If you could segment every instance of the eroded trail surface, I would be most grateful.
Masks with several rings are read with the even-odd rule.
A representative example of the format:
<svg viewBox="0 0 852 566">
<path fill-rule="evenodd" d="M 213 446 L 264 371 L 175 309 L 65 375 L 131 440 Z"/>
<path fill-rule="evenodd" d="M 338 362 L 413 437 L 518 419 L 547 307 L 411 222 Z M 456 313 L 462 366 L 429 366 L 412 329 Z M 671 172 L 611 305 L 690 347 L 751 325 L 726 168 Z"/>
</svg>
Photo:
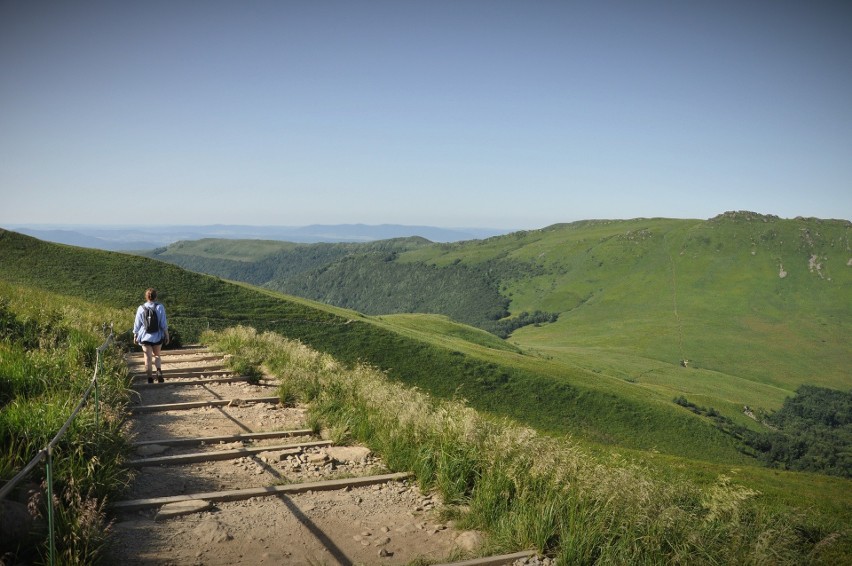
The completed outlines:
<svg viewBox="0 0 852 566">
<path fill-rule="evenodd" d="M 162 353 L 165 383 L 146 384 L 140 355 L 127 357 L 132 371 L 137 372 L 133 386 L 138 395 L 128 427 L 136 449 L 132 464 L 139 472 L 125 500 L 113 503 L 115 544 L 108 562 L 122 565 L 340 564 L 407 564 L 417 560 L 430 563 L 447 562 L 478 545 L 478 533 L 458 531 L 438 518 L 438 495 L 424 494 L 403 474 L 390 474 L 381 460 L 363 446 L 336 447 L 307 430 L 304 407 L 286 408 L 277 403 L 274 383 L 221 382 L 238 377 L 227 373 L 224 357 L 198 348 Z M 192 406 L 211 401 L 216 405 Z"/>
</svg>

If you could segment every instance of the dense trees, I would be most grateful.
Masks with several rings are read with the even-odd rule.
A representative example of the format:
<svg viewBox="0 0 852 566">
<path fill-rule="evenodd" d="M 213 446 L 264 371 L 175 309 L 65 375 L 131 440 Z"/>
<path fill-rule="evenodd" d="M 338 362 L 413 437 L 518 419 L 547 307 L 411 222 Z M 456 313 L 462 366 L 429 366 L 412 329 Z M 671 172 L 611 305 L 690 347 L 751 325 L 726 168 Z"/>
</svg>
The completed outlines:
<svg viewBox="0 0 852 566">
<path fill-rule="evenodd" d="M 781 409 L 766 418 L 766 422 L 778 430 L 747 438 L 747 443 L 758 451 L 758 457 L 767 464 L 793 470 L 814 471 L 846 477 L 852 477 L 852 391 L 845 392 L 808 385 L 801 385 L 793 397 L 786 399 Z"/>
<path fill-rule="evenodd" d="M 228 255 L 238 248 L 228 249 L 217 240 L 178 243 L 171 247 L 154 250 L 148 255 L 194 271 L 252 284 L 373 315 L 401 313 L 420 313 L 443 314 L 457 321 L 481 328 L 505 339 L 519 327 L 556 321 L 558 313 L 526 312 L 510 317 L 508 298 L 499 292 L 500 282 L 540 274 L 541 267 L 533 263 L 510 260 L 502 257 L 471 264 L 457 260 L 443 267 L 428 263 L 398 261 L 400 253 L 434 244 L 422 238 L 414 237 L 363 243 L 281 244 L 280 250 L 253 257 L 251 244 L 246 244 L 239 259 Z"/>
<path fill-rule="evenodd" d="M 305 272 L 291 278 L 271 282 L 267 286 L 283 292 L 353 309 L 366 314 L 417 313 L 444 314 L 458 321 L 478 326 L 507 316 L 508 300 L 500 295 L 494 284 L 481 274 L 459 264 L 441 268 L 420 263 L 403 263 L 395 261 L 395 255 L 385 253 L 354 254 L 320 269 Z"/>
<path fill-rule="evenodd" d="M 673 401 L 695 413 L 711 418 L 720 429 L 738 438 L 760 461 L 770 466 L 799 471 L 809 471 L 852 478 L 852 391 L 846 392 L 808 385 L 801 385 L 794 396 L 786 399 L 781 409 L 767 416 L 763 422 L 771 429 L 767 432 L 757 432 L 737 425 L 711 408 L 699 407 L 681 395 Z"/>
</svg>

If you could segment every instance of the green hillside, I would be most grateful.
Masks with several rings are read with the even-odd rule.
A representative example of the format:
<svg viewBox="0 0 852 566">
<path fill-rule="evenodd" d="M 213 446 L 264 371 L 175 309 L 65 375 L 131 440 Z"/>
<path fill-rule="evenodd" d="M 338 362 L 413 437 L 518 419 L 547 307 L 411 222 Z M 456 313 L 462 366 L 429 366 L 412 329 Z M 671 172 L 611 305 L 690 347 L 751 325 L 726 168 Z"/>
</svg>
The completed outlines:
<svg viewBox="0 0 852 566">
<path fill-rule="evenodd" d="M 344 360 L 367 360 L 402 380 L 446 397 L 462 395 L 478 407 L 511 416 L 545 431 L 577 433 L 590 441 L 722 461 L 747 462 L 756 444 L 749 435 L 770 430 L 759 421 L 778 408 L 804 384 L 849 391 L 849 322 L 852 309 L 852 272 L 848 239 L 850 222 L 809 219 L 786 220 L 749 213 L 729 213 L 708 221 L 657 219 L 581 222 L 470 242 L 432 245 L 420 239 L 379 242 L 374 244 L 298 245 L 269 242 L 208 240 L 177 245 L 157 257 L 185 254 L 187 262 L 209 260 L 271 266 L 284 254 L 291 254 L 279 271 L 299 272 L 288 280 L 303 283 L 302 295 L 320 294 L 352 309 L 384 314 L 408 310 L 449 314 L 450 318 L 398 314 L 372 317 L 228 283 L 141 258 L 48 245 L 18 236 L 18 257 L 11 256 L 4 277 L 62 292 L 96 294 L 112 306 L 132 308 L 145 286 L 159 286 L 177 331 L 192 341 L 200 330 L 246 324 L 298 338 Z M 548 311 L 559 315 L 555 322 L 524 326 L 505 341 L 452 320 L 473 323 L 495 318 L 499 303 L 513 311 L 510 320 L 525 312 Z M 40 258 L 35 266 L 23 259 Z"/>
<path fill-rule="evenodd" d="M 201 330 L 224 328 L 245 324 L 298 340 L 347 364 L 366 360 L 392 379 L 443 399 L 463 399 L 482 412 L 508 416 L 556 438 L 568 437 L 605 461 L 635 462 L 660 479 L 686 476 L 699 485 L 710 486 L 733 473 L 744 486 L 761 494 L 762 504 L 785 513 L 813 512 L 820 532 L 848 525 L 852 507 L 846 479 L 761 468 L 743 443 L 717 429 L 712 412 L 695 411 L 693 405 L 728 414 L 737 423 L 758 431 L 766 428 L 742 414 L 743 402 L 756 408 L 774 403 L 780 408 L 796 388 L 787 389 L 755 379 L 704 368 L 684 368 L 675 363 L 637 354 L 628 348 L 607 348 L 605 344 L 555 346 L 556 339 L 545 336 L 563 322 L 524 329 L 510 342 L 438 315 L 406 314 L 373 317 L 195 273 L 165 263 L 141 257 L 50 244 L 7 231 L 0 231 L 0 300 L 26 289 L 32 293 L 51 292 L 54 304 L 64 296 L 70 302 L 88 300 L 113 316 L 119 333 L 128 328 L 144 287 L 156 286 L 169 311 L 171 324 L 188 342 L 197 339 Z M 820 403 L 824 418 L 832 424 L 843 416 L 841 434 L 849 434 L 848 397 L 839 398 L 819 391 L 802 403 L 787 403 L 774 422 L 780 427 L 811 410 L 807 404 Z M 534 349 L 522 343 L 526 334 L 539 338 Z M 482 252 L 495 242 L 476 244 Z M 690 403 L 672 402 L 684 395 Z M 808 434 L 823 435 L 824 428 Z M 529 233 L 511 239 L 529 238 Z"/>
<path fill-rule="evenodd" d="M 627 221 L 595 221 L 556 226 L 461 246 L 430 247 L 404 254 L 400 260 L 448 265 L 454 263 L 485 263 L 501 258 L 531 265 L 529 277 L 503 278 L 500 290 L 511 299 L 511 312 L 539 309 L 561 313 L 555 324 L 524 328 L 513 335 L 513 342 L 588 368 L 610 365 L 620 377 L 651 385 L 667 385 L 669 380 L 658 376 L 660 366 L 674 366 L 687 359 L 690 367 L 791 391 L 804 382 L 839 389 L 851 387 L 848 370 L 852 357 L 848 342 L 852 308 L 852 249 L 849 242 L 851 222 L 808 219 L 785 220 L 748 213 L 729 213 L 708 221 L 642 219 Z M 776 407 L 784 397 L 777 397 L 771 406 Z M 633 368 L 628 360 L 642 361 Z"/>
<path fill-rule="evenodd" d="M 165 263 L 135 256 L 50 244 L 3 230 L 0 234 L 0 278 L 12 284 L 29 286 L 76 297 L 95 298 L 106 306 L 127 310 L 126 329 L 145 288 L 155 285 L 160 291 L 160 298 L 168 307 L 171 327 L 188 342 L 196 339 L 200 331 L 244 324 L 296 338 L 321 351 L 328 352 L 344 362 L 366 361 L 387 372 L 390 376 L 445 398 L 463 396 L 476 408 L 510 416 L 546 432 L 574 434 L 586 440 L 718 461 L 746 463 L 751 459 L 740 453 L 736 441 L 716 430 L 710 422 L 672 403 L 669 397 L 652 398 L 626 381 L 591 372 L 554 360 L 534 356 L 505 345 L 486 334 L 452 324 L 455 334 L 445 332 L 450 321 L 432 325 L 434 333 L 424 324 L 414 333 L 410 320 L 377 319 L 226 282 L 214 277 L 196 274 Z"/>
<path fill-rule="evenodd" d="M 743 404 L 774 410 L 803 383 L 844 390 L 852 386 L 848 374 L 852 354 L 847 344 L 852 311 L 852 251 L 849 220 L 787 219 L 737 211 L 708 220 L 637 219 L 622 221 L 583 221 L 475 241 L 448 244 L 402 243 L 387 254 L 356 244 L 298 246 L 298 257 L 288 252 L 270 256 L 271 243 L 243 241 L 183 243 L 157 256 L 170 261 L 186 252 L 185 266 L 374 315 L 411 312 L 440 314 L 502 335 L 512 329 L 511 343 L 568 366 L 629 383 L 661 402 L 685 394 L 691 402 L 711 406 L 747 426 L 751 425 L 742 413 Z M 203 269 L 201 258 L 238 262 L 243 268 L 228 272 Z M 252 278 L 254 266 L 264 265 L 268 272 L 277 260 L 278 276 Z M 524 313 L 544 313 L 545 318 L 523 317 Z M 293 244 L 277 244 L 284 249 L 295 249 Z"/>
</svg>

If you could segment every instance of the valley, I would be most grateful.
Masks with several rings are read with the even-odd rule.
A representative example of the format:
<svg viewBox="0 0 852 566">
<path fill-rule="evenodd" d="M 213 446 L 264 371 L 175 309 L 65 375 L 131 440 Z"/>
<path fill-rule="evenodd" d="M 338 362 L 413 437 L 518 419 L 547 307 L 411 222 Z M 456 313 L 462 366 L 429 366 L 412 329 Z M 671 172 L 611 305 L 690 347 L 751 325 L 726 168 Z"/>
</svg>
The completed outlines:
<svg viewBox="0 0 852 566">
<path fill-rule="evenodd" d="M 184 242 L 157 253 L 156 258 L 226 278 L 244 280 L 263 265 L 303 265 L 298 271 L 248 282 L 369 314 L 433 313 L 495 332 L 502 313 L 509 322 L 523 313 L 553 313 L 554 322 L 528 324 L 512 331 L 505 342 L 540 358 L 633 385 L 661 401 L 685 393 L 749 427 L 742 405 L 775 409 L 804 382 L 841 390 L 849 387 L 849 322 L 852 318 L 852 277 L 849 221 L 785 219 L 738 211 L 707 220 L 638 219 L 623 221 L 587 221 L 465 242 L 432 245 L 423 241 L 387 241 L 382 248 L 353 246 L 328 253 L 336 245 L 302 246 L 255 242 Z M 294 254 L 316 258 L 312 265 L 290 261 Z M 426 322 L 420 337 L 443 333 Z M 410 319 L 382 316 L 385 325 Z M 449 302 L 448 287 L 458 294 Z M 224 269 L 238 260 L 241 268 Z M 403 331 L 417 325 L 402 323 Z"/>
</svg>

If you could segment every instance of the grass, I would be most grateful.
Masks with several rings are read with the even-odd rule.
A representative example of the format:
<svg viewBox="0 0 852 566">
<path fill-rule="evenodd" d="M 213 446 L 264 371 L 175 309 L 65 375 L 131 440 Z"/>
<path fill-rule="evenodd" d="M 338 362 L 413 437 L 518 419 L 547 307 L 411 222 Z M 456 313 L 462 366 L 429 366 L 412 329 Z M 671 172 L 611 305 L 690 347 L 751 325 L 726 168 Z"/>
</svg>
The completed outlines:
<svg viewBox="0 0 852 566">
<path fill-rule="evenodd" d="M 512 500 L 530 502 L 504 510 L 514 516 L 560 517 L 555 526 L 516 527 L 528 539 L 557 541 L 560 554 L 589 561 L 615 561 L 637 551 L 638 542 L 647 538 L 661 551 L 642 561 L 663 557 L 682 562 L 705 549 L 712 555 L 756 563 L 753 531 L 772 542 L 771 521 L 780 517 L 808 536 L 804 542 L 784 534 L 778 545 L 785 559 L 803 554 L 784 545 L 791 540 L 816 553 L 849 548 L 843 530 L 851 523 L 848 481 L 754 468 L 730 439 L 714 429 L 707 421 L 672 403 L 674 392 L 733 416 L 743 398 L 777 402 L 791 382 L 788 374 L 765 379 L 751 370 L 725 373 L 698 359 L 697 368 L 681 369 L 671 359 L 680 349 L 669 324 L 651 318 L 641 302 L 624 309 L 578 286 L 575 325 L 530 327 L 515 333 L 514 346 L 439 317 L 397 316 L 375 318 L 189 272 L 143 258 L 48 244 L 0 230 L 0 289 L 15 316 L 10 327 L 31 345 L 15 355 L 45 367 L 73 369 L 86 358 L 85 338 L 72 348 L 72 331 L 97 334 L 103 320 L 115 322 L 121 334 L 129 327 L 142 290 L 151 285 L 159 288 L 175 331 L 194 341 L 205 328 L 220 329 L 248 323 L 313 347 L 328 368 L 286 362 L 236 335 L 234 342 L 250 366 L 263 363 L 293 376 L 283 393 L 295 400 L 335 399 L 313 421 L 335 429 L 340 438 L 367 438 L 398 469 L 414 469 L 427 485 L 440 485 L 452 499 L 467 501 L 476 494 L 472 486 L 501 486 L 501 480 L 479 482 L 483 469 L 529 478 L 518 459 L 500 466 L 499 454 L 513 455 L 513 442 L 530 443 L 530 453 L 544 455 L 545 473 L 532 468 L 533 477 L 559 472 L 590 495 L 551 509 L 534 502 L 533 492 L 513 484 Z M 745 546 L 731 549 L 711 537 L 733 537 L 730 522 L 700 531 L 709 541 L 689 540 L 712 500 L 703 498 L 722 476 L 737 478 L 734 484 L 762 493 L 737 504 L 755 515 L 754 525 L 735 522 Z M 808 323 L 816 340 L 828 340 L 821 353 L 839 352 L 833 361 L 814 362 L 812 371 L 821 372 L 849 354 L 830 333 L 845 327 L 832 322 L 845 303 L 834 313 L 814 309 Z M 351 388 L 350 373 L 335 385 L 322 373 L 363 367 L 364 362 L 382 373 L 379 401 Z M 629 490 L 649 484 L 670 507 L 635 508 L 627 496 L 597 491 L 598 475 Z M 758 317 L 750 317 L 742 328 L 767 328 L 785 357 L 783 304 L 773 311 L 764 303 Z M 529 233 L 500 242 L 486 241 L 474 248 L 484 259 L 489 253 L 526 254 L 532 238 L 550 235 Z M 700 336 L 709 348 L 726 344 L 734 335 L 717 316 L 720 335 Z M 510 537 L 512 528 L 499 526 L 501 514 L 484 507 L 478 525 L 493 518 L 492 532 Z M 411 424 L 390 435 L 383 406 L 396 418 L 412 411 Z M 411 400 L 408 387 L 413 385 L 430 394 L 407 405 L 397 405 L 392 395 Z M 514 438 L 503 446 L 473 441 L 494 435 Z M 28 384 L 49 402 L 52 384 Z M 625 225 L 603 224 L 592 229 L 613 231 L 611 241 Z M 456 261 L 460 248 L 446 246 L 447 262 Z M 57 356 L 40 360 L 35 352 L 53 348 Z M 816 542 L 837 532 L 837 542 L 816 547 Z M 120 403 L 122 392 L 118 386 L 106 394 Z M 747 356 L 751 346 L 738 345 L 734 355 Z M 823 555 L 813 555 L 803 561 L 830 563 Z M 672 525 L 655 519 L 677 512 Z M 770 373 L 784 365 L 784 357 L 772 362 Z M 535 427 L 538 435 L 504 418 Z M 424 428 L 414 424 L 421 417 L 434 424 Z M 607 497 L 627 497 L 614 508 Z M 580 529 L 590 535 L 576 538 L 572 529 Z M 837 379 L 828 370 L 822 380 Z M 583 311 L 604 305 L 596 314 Z M 640 297 L 651 301 L 650 290 Z"/>
<path fill-rule="evenodd" d="M 82 301 L 0 282 L 0 454 L 0 475 L 8 481 L 56 435 L 91 382 L 96 358 L 95 349 L 105 340 L 100 322 L 114 313 Z M 122 464 L 127 448 L 120 426 L 125 398 L 126 370 L 117 350 L 107 350 L 99 378 L 100 417 L 97 423 L 91 400 L 55 447 L 53 455 L 57 559 L 60 564 L 96 563 L 103 555 L 109 532 L 109 521 L 105 513 L 106 500 L 126 486 L 128 475 Z M 38 561 L 46 558 L 45 530 L 36 528 L 20 541 L 3 541 L 2 551 L 23 561 Z M 33 486 L 45 487 L 45 466 L 41 464 L 10 498 L 38 509 L 42 518 L 46 516 L 46 501 L 42 491 L 30 491 Z"/>
<path fill-rule="evenodd" d="M 93 296 L 115 312 L 125 313 L 120 317 L 128 329 L 144 288 L 156 286 L 169 313 L 170 333 L 179 335 L 185 344 L 195 339 L 204 328 L 222 329 L 244 323 L 295 338 L 346 363 L 367 362 L 387 372 L 393 378 L 425 389 L 442 398 L 464 397 L 480 410 L 506 415 L 553 434 L 576 434 L 593 441 L 725 461 L 745 461 L 734 442 L 705 422 L 671 404 L 671 397 L 648 400 L 643 392 L 620 379 L 535 356 L 526 355 L 511 346 L 496 347 L 497 341 L 478 331 L 447 322 L 437 324 L 434 317 L 418 329 L 403 317 L 372 318 L 342 310 L 189 272 L 167 264 L 133 256 L 50 244 L 8 232 L 0 232 L 0 263 L 3 278 L 30 286 L 77 296 Z"/>
<path fill-rule="evenodd" d="M 54 245 L 0 231 L 0 281 L 6 281 L 13 301 L 18 289 L 46 289 L 84 314 L 94 307 L 80 297 L 97 298 L 101 318 L 85 322 L 94 331 L 103 319 L 128 328 L 143 289 L 153 285 L 160 290 L 173 327 L 191 341 L 205 328 L 222 329 L 244 323 L 288 337 L 334 357 L 341 364 L 368 363 L 399 384 L 418 387 L 436 399 L 463 400 L 483 414 L 512 419 L 556 439 L 569 435 L 583 450 L 603 459 L 614 453 L 626 454 L 664 478 L 671 468 L 703 487 L 734 468 L 748 470 L 749 487 L 761 492 L 763 499 L 782 509 L 797 509 L 798 498 L 820 510 L 820 516 L 851 521 L 847 482 L 812 476 L 754 471 L 752 459 L 742 454 L 733 440 L 715 429 L 707 419 L 696 416 L 671 401 L 680 394 L 701 405 L 712 407 L 741 424 L 750 425 L 738 411 L 741 403 L 760 407 L 783 402 L 787 380 L 782 375 L 783 387 L 742 373 L 724 373 L 705 366 L 685 369 L 647 349 L 658 330 L 665 336 L 666 327 L 642 318 L 639 306 L 612 321 L 589 316 L 586 326 L 561 327 L 565 336 L 547 334 L 564 323 L 521 329 L 510 344 L 440 317 L 409 315 L 374 317 L 192 273 L 161 262 L 119 254 Z M 303 389 L 290 388 L 290 399 L 322 395 L 322 383 L 308 376 Z M 617 329 L 643 330 L 635 347 Z M 519 254 L 533 234 L 510 239 Z M 480 248 L 502 253 L 508 248 L 486 240 Z M 345 418 L 336 425 L 341 438 L 352 432 Z M 610 345 L 595 324 L 608 325 L 613 333 Z M 576 310 L 591 308 L 600 298 L 592 297 Z M 38 313 L 40 300 L 35 299 L 27 312 Z M 615 304 L 600 313 L 619 313 Z M 402 446 L 406 438 L 387 440 Z M 429 459 L 427 465 L 437 467 L 437 460 Z"/>
<path fill-rule="evenodd" d="M 240 356 L 243 351 L 283 381 L 300 399 L 310 402 L 311 417 L 324 427 L 341 427 L 382 455 L 391 471 L 414 471 L 423 490 L 438 489 L 463 528 L 482 528 L 490 534 L 487 552 L 532 548 L 556 556 L 560 563 L 703 564 L 831 564 L 846 557 L 852 543 L 847 523 L 804 507 L 780 507 L 730 469 L 702 481 L 666 462 L 664 466 L 625 454 L 596 453 L 569 439 L 543 436 L 507 420 L 491 418 L 458 401 L 438 399 L 390 380 L 382 372 L 363 365 L 349 366 L 278 335 L 241 328 L 204 336 L 212 347 Z M 749 475 L 768 471 L 749 468 Z M 836 487 L 849 482 L 834 481 Z"/>
<path fill-rule="evenodd" d="M 439 286 L 420 283 L 413 274 L 424 268 L 435 273 L 467 273 L 491 281 L 515 314 L 540 310 L 559 313 L 558 322 L 520 328 L 500 348 L 483 336 L 435 316 L 399 315 L 363 320 L 414 339 L 470 355 L 469 342 L 502 350 L 536 354 L 550 364 L 485 351 L 481 357 L 521 371 L 564 381 L 592 396 L 612 394 L 629 404 L 617 415 L 587 423 L 572 412 L 570 398 L 563 418 L 579 423 L 572 431 L 602 441 L 637 447 L 656 447 L 660 450 L 699 453 L 707 435 L 690 433 L 680 442 L 643 424 L 648 419 L 631 417 L 638 410 L 666 421 L 674 418 L 662 407 L 677 395 L 685 395 L 745 426 L 755 427 L 742 413 L 743 405 L 773 411 L 803 383 L 844 390 L 848 385 L 848 370 L 852 357 L 846 341 L 852 316 L 852 273 L 847 264 L 852 254 L 849 221 L 796 218 L 790 220 L 744 212 L 724 214 L 708 221 L 647 218 L 619 221 L 584 221 L 468 242 L 400 247 L 392 260 L 369 264 L 363 257 L 347 256 L 347 272 L 367 272 L 368 281 L 386 283 L 386 275 L 404 265 L 411 270 L 405 296 L 421 302 Z M 343 266 L 327 255 L 325 264 L 312 266 L 313 286 L 325 282 L 353 308 L 372 306 L 385 295 L 351 277 L 326 281 Z M 257 242 L 229 242 L 214 250 L 221 258 L 257 257 Z M 394 357 L 370 351 L 363 357 L 391 371 L 401 367 Z M 555 413 L 530 424 L 562 432 Z M 533 399 L 520 399 L 514 415 L 540 411 Z M 348 354 L 316 340 L 312 344 L 345 360 Z M 731 450 L 718 443 L 713 458 L 732 457 Z M 185 250 L 205 256 L 203 241 Z M 475 386 L 466 394 L 471 398 L 484 393 Z M 689 372 L 680 367 L 681 360 L 689 361 Z M 651 407 L 634 409 L 633 402 Z M 289 335 L 305 337 L 301 329 Z M 430 384 L 432 392 L 446 394 Z"/>
</svg>

